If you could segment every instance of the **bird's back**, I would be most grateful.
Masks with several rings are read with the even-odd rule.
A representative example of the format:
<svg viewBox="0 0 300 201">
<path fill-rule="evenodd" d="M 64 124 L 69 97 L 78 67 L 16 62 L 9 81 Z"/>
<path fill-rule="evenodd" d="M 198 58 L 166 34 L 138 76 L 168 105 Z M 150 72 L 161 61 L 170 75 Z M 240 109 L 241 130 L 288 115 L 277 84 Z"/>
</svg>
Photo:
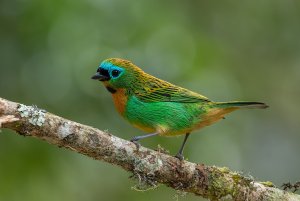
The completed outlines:
<svg viewBox="0 0 300 201">
<path fill-rule="evenodd" d="M 134 95 L 138 97 L 141 100 L 145 102 L 172 102 L 189 103 L 206 102 L 211 101 L 206 97 L 197 93 L 193 92 L 189 90 L 175 85 L 145 73 L 141 73 L 139 78 L 133 85 L 131 89 Z"/>
</svg>

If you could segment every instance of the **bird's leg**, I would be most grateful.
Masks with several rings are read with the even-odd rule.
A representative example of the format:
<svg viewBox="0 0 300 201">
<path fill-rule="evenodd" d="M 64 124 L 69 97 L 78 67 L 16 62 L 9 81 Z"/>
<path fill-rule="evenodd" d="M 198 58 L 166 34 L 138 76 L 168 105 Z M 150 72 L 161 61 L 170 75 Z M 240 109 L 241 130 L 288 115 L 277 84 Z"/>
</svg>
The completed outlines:
<svg viewBox="0 0 300 201">
<path fill-rule="evenodd" d="M 139 140 L 150 137 L 158 135 L 157 131 L 156 133 L 152 133 L 140 136 L 136 136 L 131 139 L 130 141 L 134 143 L 139 149 L 140 145 L 138 142 Z"/>
<path fill-rule="evenodd" d="M 190 134 L 191 133 L 187 133 L 185 136 L 184 140 L 178 152 L 175 156 L 177 158 L 182 161 L 184 158 L 183 153 L 184 147 L 188 138 Z"/>
</svg>

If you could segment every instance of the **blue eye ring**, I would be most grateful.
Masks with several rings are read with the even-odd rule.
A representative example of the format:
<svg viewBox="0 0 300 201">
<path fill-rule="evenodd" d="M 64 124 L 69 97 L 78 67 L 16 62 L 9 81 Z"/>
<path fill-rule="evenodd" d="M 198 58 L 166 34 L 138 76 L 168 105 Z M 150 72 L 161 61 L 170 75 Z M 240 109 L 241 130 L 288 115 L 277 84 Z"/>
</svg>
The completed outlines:
<svg viewBox="0 0 300 201">
<path fill-rule="evenodd" d="M 117 77 L 120 75 L 120 71 L 115 69 L 111 71 L 111 73 L 112 77 L 116 78 Z"/>
</svg>

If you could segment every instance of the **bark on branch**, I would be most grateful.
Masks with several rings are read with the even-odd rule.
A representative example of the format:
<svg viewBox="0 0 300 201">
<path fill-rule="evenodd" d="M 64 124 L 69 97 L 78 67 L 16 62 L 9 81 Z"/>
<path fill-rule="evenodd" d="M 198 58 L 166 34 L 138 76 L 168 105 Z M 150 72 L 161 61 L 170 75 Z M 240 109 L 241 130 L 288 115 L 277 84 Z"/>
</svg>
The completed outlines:
<svg viewBox="0 0 300 201">
<path fill-rule="evenodd" d="M 155 151 L 141 146 L 138 150 L 135 144 L 117 137 L 104 131 L 71 121 L 39 109 L 35 106 L 28 106 L 10 101 L 0 98 L 0 127 L 11 129 L 24 136 L 32 136 L 47 141 L 48 143 L 69 149 L 93 158 L 97 160 L 104 161 L 118 166 L 133 174 L 134 177 L 138 179 L 139 187 L 146 186 L 154 187 L 161 183 L 180 191 L 189 192 L 199 196 L 213 200 L 300 200 L 299 195 L 284 191 L 274 187 L 271 182 L 258 182 L 225 168 L 192 163 L 187 161 L 180 161 L 174 157 L 164 153 L 161 150 Z"/>
</svg>

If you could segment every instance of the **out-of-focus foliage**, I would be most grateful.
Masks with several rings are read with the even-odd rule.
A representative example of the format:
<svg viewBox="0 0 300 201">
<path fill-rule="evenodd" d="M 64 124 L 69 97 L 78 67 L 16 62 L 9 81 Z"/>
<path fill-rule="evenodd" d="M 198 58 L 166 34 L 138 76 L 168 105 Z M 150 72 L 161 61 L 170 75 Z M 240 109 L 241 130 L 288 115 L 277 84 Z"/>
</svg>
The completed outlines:
<svg viewBox="0 0 300 201">
<path fill-rule="evenodd" d="M 90 79 L 100 61 L 109 57 L 118 57 L 130 59 L 149 73 L 179 85 L 201 93 L 216 101 L 240 100 L 263 101 L 271 106 L 266 110 L 246 110 L 235 112 L 219 123 L 194 133 L 188 143 L 185 154 L 190 161 L 212 165 L 227 166 L 234 170 L 253 175 L 259 180 L 272 180 L 279 187 L 283 182 L 300 180 L 299 174 L 300 166 L 299 154 L 300 130 L 300 39 L 300 2 L 295 0 L 211 1 L 167 1 L 77 0 L 1 0 L 0 7 L 0 96 L 12 100 L 28 104 L 33 104 L 64 117 L 105 130 L 126 139 L 142 134 L 119 117 L 113 106 L 111 98 L 101 84 Z M 39 140 L 21 137 L 3 129 L 0 135 L 0 200 L 10 201 L 95 200 L 173 200 L 178 196 L 174 190 L 163 187 L 143 193 L 130 190 L 136 184 L 129 179 L 129 174 L 118 168 L 63 149 L 59 149 Z M 159 144 L 175 154 L 183 138 L 168 138 L 157 137 L 143 141 L 143 145 L 154 148 Z M 186 200 L 200 200 L 188 194 Z"/>
</svg>

